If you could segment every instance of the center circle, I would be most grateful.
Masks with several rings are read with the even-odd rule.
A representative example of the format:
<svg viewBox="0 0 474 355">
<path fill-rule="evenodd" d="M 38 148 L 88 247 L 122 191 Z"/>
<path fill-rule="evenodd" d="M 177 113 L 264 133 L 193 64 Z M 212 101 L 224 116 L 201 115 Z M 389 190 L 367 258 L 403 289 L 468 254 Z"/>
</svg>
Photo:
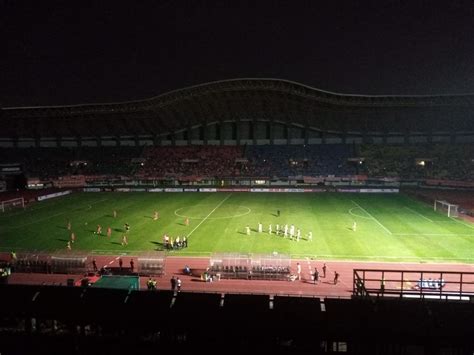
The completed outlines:
<svg viewBox="0 0 474 355">
<path fill-rule="evenodd" d="M 359 213 L 354 213 L 353 210 L 357 210 L 358 209 L 362 211 L 363 210 L 359 207 L 354 207 L 352 208 L 348 211 L 352 216 L 366 219 L 371 219 L 370 217 L 358 214 Z"/>
<path fill-rule="evenodd" d="M 233 205 L 227 205 L 221 206 L 214 211 L 209 217 L 207 217 L 214 209 L 215 205 L 208 206 L 204 205 L 188 206 L 179 208 L 173 213 L 177 216 L 182 218 L 197 219 L 215 219 L 224 219 L 240 217 L 244 216 L 250 213 L 251 209 L 245 206 Z"/>
</svg>

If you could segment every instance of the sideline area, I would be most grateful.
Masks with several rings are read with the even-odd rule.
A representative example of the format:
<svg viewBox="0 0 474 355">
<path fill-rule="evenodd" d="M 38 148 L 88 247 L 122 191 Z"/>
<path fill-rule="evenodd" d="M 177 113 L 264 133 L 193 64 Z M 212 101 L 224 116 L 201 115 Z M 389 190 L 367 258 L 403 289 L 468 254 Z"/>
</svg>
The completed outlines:
<svg viewBox="0 0 474 355">
<path fill-rule="evenodd" d="M 200 277 L 209 265 L 209 258 L 199 257 L 177 257 L 171 256 L 166 258 L 163 276 L 155 277 L 157 284 L 157 290 L 170 290 L 170 280 L 172 276 L 179 277 L 182 281 L 182 292 L 241 293 L 279 295 L 295 295 L 312 297 L 335 298 L 350 298 L 353 290 L 353 270 L 359 268 L 393 270 L 422 270 L 468 272 L 474 272 L 474 264 L 455 264 L 441 263 L 437 264 L 411 263 L 392 263 L 314 260 L 309 259 L 291 260 L 291 269 L 293 274 L 297 274 L 298 262 L 301 267 L 301 280 L 289 281 L 259 280 L 239 280 L 235 279 L 206 282 Z M 18 273 L 13 272 L 9 279 L 9 284 L 24 284 L 67 285 L 69 279 L 73 279 L 76 285 L 85 275 L 73 274 L 52 274 Z M 97 256 L 96 261 L 99 269 L 103 267 L 114 267 L 118 261 L 116 256 Z M 147 290 L 146 284 L 149 278 L 148 276 L 140 276 L 140 290 Z M 317 267 L 320 273 L 320 281 L 315 285 L 312 279 L 313 271 Z M 122 256 L 124 266 L 128 266 L 131 257 Z M 187 264 L 191 270 L 191 275 L 185 275 L 183 269 Z M 334 271 L 340 275 L 337 284 L 334 284 Z M 322 273 L 322 267 L 325 262 L 327 266 L 326 277 Z M 1 254 L 0 257 L 7 258 L 7 254 Z"/>
</svg>

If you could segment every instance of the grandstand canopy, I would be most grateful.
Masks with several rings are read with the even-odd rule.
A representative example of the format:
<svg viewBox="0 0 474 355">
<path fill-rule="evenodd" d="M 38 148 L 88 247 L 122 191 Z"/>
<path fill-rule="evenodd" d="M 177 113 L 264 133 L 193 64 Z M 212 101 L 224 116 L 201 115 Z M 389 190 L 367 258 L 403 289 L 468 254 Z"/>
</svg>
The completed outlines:
<svg viewBox="0 0 474 355">
<path fill-rule="evenodd" d="M 134 136 L 167 134 L 201 126 L 206 126 L 220 122 L 261 121 L 312 128 L 325 132 L 365 131 L 370 132 L 404 131 L 419 132 L 435 131 L 458 132 L 474 130 L 474 95 L 416 96 L 368 96 L 340 94 L 321 90 L 290 81 L 274 79 L 237 79 L 207 83 L 177 90 L 144 100 L 115 103 L 93 104 L 83 104 L 67 106 L 33 107 L 6 107 L 1 110 L 2 129 L 0 137 L 34 137 L 69 136 L 73 137 L 107 135 L 115 136 L 128 135 Z"/>
</svg>

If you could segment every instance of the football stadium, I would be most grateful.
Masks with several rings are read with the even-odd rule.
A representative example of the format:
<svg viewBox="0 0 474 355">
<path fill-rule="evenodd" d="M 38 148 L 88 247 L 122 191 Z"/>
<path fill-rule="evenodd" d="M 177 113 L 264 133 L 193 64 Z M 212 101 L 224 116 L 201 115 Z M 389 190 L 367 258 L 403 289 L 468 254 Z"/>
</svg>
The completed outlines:
<svg viewBox="0 0 474 355">
<path fill-rule="evenodd" d="M 117 350 L 112 343 L 125 332 L 130 340 L 126 347 L 144 351 L 155 345 L 186 350 L 205 342 L 222 348 L 231 338 L 242 349 L 268 349 L 299 352 L 404 353 L 421 353 L 429 344 L 450 354 L 463 354 L 472 344 L 474 284 L 474 182 L 474 143 L 473 95 L 431 96 L 361 96 L 332 93 L 281 79 L 234 79 L 188 87 L 141 101 L 49 107 L 2 107 L 0 141 L 1 212 L 0 216 L 1 302 L 10 306 L 0 311 L 7 352 L 24 333 L 42 345 L 39 335 L 49 333 L 59 345 L 74 339 L 81 348 L 87 342 Z"/>
</svg>

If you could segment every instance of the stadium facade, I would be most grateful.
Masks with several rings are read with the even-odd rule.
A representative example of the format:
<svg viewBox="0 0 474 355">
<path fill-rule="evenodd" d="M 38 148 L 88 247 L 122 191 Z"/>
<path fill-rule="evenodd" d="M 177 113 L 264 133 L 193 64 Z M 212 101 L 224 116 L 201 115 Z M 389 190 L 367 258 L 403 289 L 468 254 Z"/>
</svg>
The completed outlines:
<svg viewBox="0 0 474 355">
<path fill-rule="evenodd" d="M 173 91 L 145 100 L 116 103 L 37 107 L 5 107 L 1 109 L 2 129 L 0 133 L 0 147 L 43 147 L 177 145 L 203 144 L 216 145 L 304 144 L 344 143 L 416 144 L 431 143 L 474 143 L 474 95 L 404 96 L 369 96 L 340 94 L 324 91 L 290 81 L 273 79 L 236 79 L 208 83 Z"/>
<path fill-rule="evenodd" d="M 418 199 L 431 203 L 451 201 L 463 207 L 462 214 L 474 216 L 471 195 L 474 184 L 473 149 L 468 149 L 474 141 L 474 95 L 438 96 L 361 96 L 330 93 L 292 82 L 272 79 L 239 79 L 209 83 L 178 90 L 145 100 L 131 102 L 48 107 L 7 107 L 0 109 L 0 181 L 12 188 L 0 200 L 1 210 L 6 211 L 1 239 L 26 248 L 28 233 L 19 228 L 34 225 L 34 244 L 46 237 L 63 248 L 66 239 L 49 237 L 63 232 L 64 213 L 74 213 L 75 219 L 82 206 L 85 219 L 94 214 L 108 219 L 119 198 L 98 198 L 85 203 L 75 203 L 73 212 L 39 208 L 24 213 L 8 210 L 83 190 L 85 199 L 96 198 L 91 193 L 134 192 L 214 192 L 220 202 L 203 206 L 203 215 L 187 235 L 197 241 L 195 230 L 204 222 L 217 224 L 210 216 L 235 192 L 282 192 L 305 196 L 314 192 L 351 193 L 346 200 L 349 210 L 339 209 L 323 195 L 324 214 L 316 215 L 317 209 L 307 208 L 312 223 L 328 219 L 325 204 L 338 212 L 348 236 L 336 245 L 361 245 L 344 219 L 360 220 L 359 233 L 368 238 L 362 224 L 375 225 L 373 246 L 378 235 L 384 236 L 382 249 L 395 247 L 386 243 L 389 238 L 402 245 L 414 244 L 408 255 L 431 244 L 439 247 L 433 260 L 442 261 L 441 252 L 446 252 L 450 261 L 458 247 L 460 260 L 471 260 L 469 239 L 472 226 L 461 220 L 451 220 L 450 210 L 437 227 L 431 207 L 398 203 L 392 196 L 404 188 Z M 300 285 L 294 282 L 299 297 L 289 297 L 278 290 L 270 295 L 247 295 L 224 292 L 203 293 L 185 292 L 204 284 L 196 275 L 181 275 L 183 264 L 197 270 L 210 263 L 182 258 L 165 264 L 164 259 L 137 258 L 137 267 L 151 275 L 173 274 L 182 276 L 186 285 L 182 294 L 164 290 L 169 280 L 161 280 L 159 292 L 89 287 L 90 260 L 98 261 L 119 273 L 123 269 L 110 267 L 120 255 L 102 256 L 95 245 L 89 256 L 64 250 L 54 255 L 36 252 L 0 254 L 9 271 L 12 262 L 18 285 L 0 285 L 0 302 L 9 306 L 0 309 L 0 352 L 5 353 L 63 353 L 65 348 L 76 353 L 147 353 L 156 349 L 221 352 L 230 344 L 239 351 L 262 350 L 278 353 L 425 354 L 472 354 L 473 314 L 472 275 L 456 264 L 429 269 L 429 262 L 411 271 L 399 266 L 376 269 L 372 260 L 370 269 L 358 267 L 342 275 L 340 284 L 326 279 L 316 286 L 309 280 L 314 266 L 322 260 L 321 245 L 329 245 L 323 232 L 317 245 L 319 258 L 302 260 L 307 274 Z M 247 285 L 254 283 L 258 273 L 233 268 L 239 261 L 230 253 L 227 259 L 235 259 L 231 269 L 218 269 L 220 276 L 240 276 Z M 395 203 L 384 208 L 374 203 L 375 217 L 357 202 L 376 192 Z M 386 227 L 376 217 L 397 215 L 408 224 L 408 232 L 391 233 L 403 223 Z M 181 203 L 172 209 L 168 199 L 166 208 L 175 212 L 169 217 L 177 233 L 182 233 L 179 211 L 196 203 Z M 72 272 L 76 272 L 82 287 L 63 287 L 50 280 L 74 281 Z M 325 297 L 301 297 L 305 286 L 317 294 L 326 286 Z M 119 244 L 106 238 L 85 238 L 88 243 Z M 257 267 L 258 272 L 275 282 L 280 275 Z M 142 224 L 144 199 L 137 206 L 137 227 Z M 336 286 L 353 295 L 351 299 L 338 299 Z M 295 214 L 284 194 L 275 207 L 285 206 Z M 23 174 L 31 191 L 17 190 Z M 217 236 L 227 238 L 227 218 L 225 228 L 215 228 Z M 239 212 L 229 218 L 245 218 L 238 228 L 252 220 Z M 51 233 L 37 227 L 37 222 L 46 222 Z M 9 228 L 10 217 L 25 218 Z M 128 205 L 119 214 L 133 216 Z M 90 227 L 74 219 L 90 236 Z M 282 260 L 290 265 L 282 274 L 290 274 L 291 260 Z M 259 215 L 253 199 L 251 212 Z M 146 193 L 155 207 L 156 197 Z M 260 260 L 277 259 L 275 253 Z M 452 274 L 460 275 L 460 281 L 453 281 Z M 353 268 L 344 260 L 346 270 Z M 350 146 L 367 146 L 360 150 Z"/>
</svg>

